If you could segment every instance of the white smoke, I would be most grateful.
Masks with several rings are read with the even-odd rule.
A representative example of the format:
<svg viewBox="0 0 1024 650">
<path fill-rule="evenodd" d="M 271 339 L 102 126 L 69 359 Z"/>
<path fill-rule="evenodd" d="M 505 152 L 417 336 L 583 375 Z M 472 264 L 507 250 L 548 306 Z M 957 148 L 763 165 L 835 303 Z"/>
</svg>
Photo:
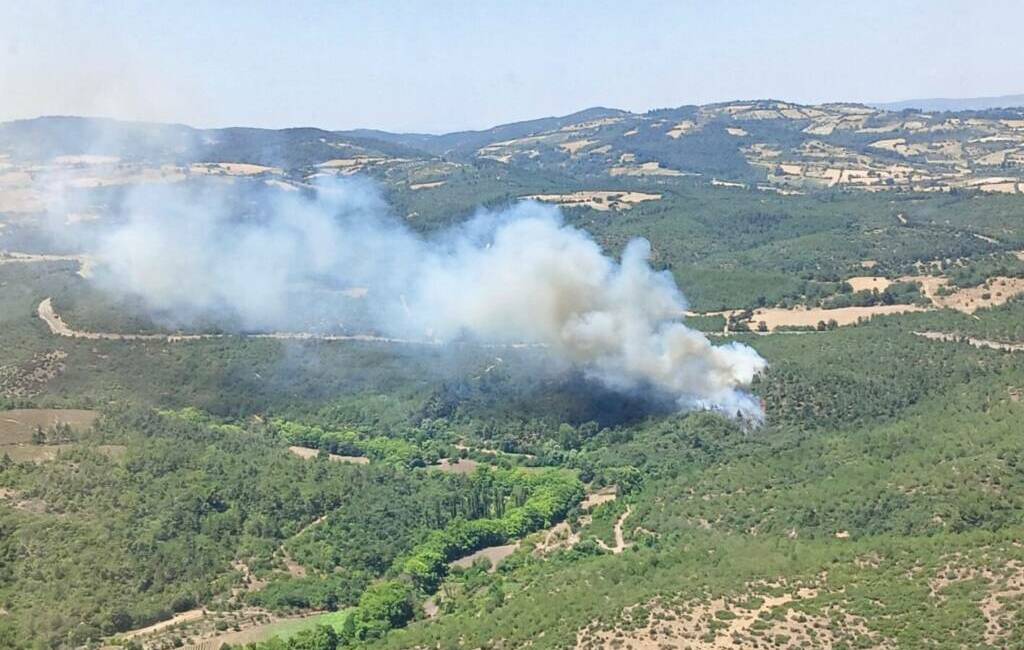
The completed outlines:
<svg viewBox="0 0 1024 650">
<path fill-rule="evenodd" d="M 194 195 L 172 186 L 132 190 L 124 204 L 127 220 L 100 237 L 95 249 L 99 280 L 108 288 L 138 297 L 157 314 L 172 314 L 180 322 L 195 320 L 230 322 L 245 330 L 277 330 L 312 326 L 313 315 L 331 311 L 309 303 L 324 301 L 360 310 L 361 317 L 347 321 L 390 336 L 441 342 L 468 339 L 491 343 L 535 343 L 615 390 L 648 390 L 672 395 L 681 408 L 709 408 L 760 420 L 761 407 L 744 389 L 767 364 L 752 348 L 740 344 L 712 345 L 705 335 L 682 324 L 686 302 L 670 274 L 651 269 L 649 242 L 640 238 L 628 244 L 619 263 L 607 256 L 585 232 L 565 224 L 557 207 L 523 202 L 503 212 L 483 212 L 464 225 L 427 240 L 388 216 L 387 206 L 369 182 L 347 179 L 318 186 L 314 197 L 277 191 L 256 217 L 239 219 L 236 207 L 215 194 Z M 356 301 L 338 292 L 354 288 L 367 288 L 366 297 Z"/>
</svg>

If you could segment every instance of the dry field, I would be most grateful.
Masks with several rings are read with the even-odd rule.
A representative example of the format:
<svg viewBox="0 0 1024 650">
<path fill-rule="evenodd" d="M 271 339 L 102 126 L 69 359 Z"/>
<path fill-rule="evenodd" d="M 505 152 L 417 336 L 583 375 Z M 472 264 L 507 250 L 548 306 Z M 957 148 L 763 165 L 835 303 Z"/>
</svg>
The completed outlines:
<svg viewBox="0 0 1024 650">
<path fill-rule="evenodd" d="M 583 139 L 581 140 L 576 140 L 564 142 L 558 146 L 570 155 L 574 155 L 588 146 L 597 142 L 596 140 Z"/>
<path fill-rule="evenodd" d="M 223 162 L 217 163 L 195 163 L 189 166 L 190 173 L 197 174 L 205 174 L 237 176 L 248 176 L 264 174 L 272 174 L 279 175 L 283 173 L 282 169 L 253 164 L 233 162 L 229 163 Z"/>
<path fill-rule="evenodd" d="M 438 464 L 429 467 L 438 471 L 457 474 L 469 474 L 476 470 L 480 463 L 470 459 L 460 459 L 453 464 L 449 459 L 441 459 Z"/>
<path fill-rule="evenodd" d="M 61 424 L 67 424 L 75 431 L 83 431 L 91 427 L 99 415 L 96 411 L 73 409 L 17 409 L 15 410 L 0 411 L 0 445 L 8 445 L 26 443 L 30 443 L 33 433 L 38 426 L 46 430 Z"/>
<path fill-rule="evenodd" d="M 356 464 L 367 464 L 371 461 L 367 457 L 355 456 L 349 456 L 334 454 L 328 454 L 329 461 Z M 319 454 L 319 450 L 300 446 L 289 446 L 289 451 L 293 454 L 304 459 L 315 459 Z"/>
<path fill-rule="evenodd" d="M 490 561 L 491 565 L 487 572 L 493 573 L 503 560 L 515 552 L 519 547 L 519 541 L 515 543 L 484 548 L 464 557 L 454 561 L 448 565 L 452 567 L 469 568 L 480 558 L 486 558 Z"/>
<path fill-rule="evenodd" d="M 544 194 L 523 196 L 522 199 L 542 201 L 569 207 L 587 207 L 599 211 L 620 210 L 630 209 L 635 204 L 647 201 L 658 200 L 662 198 L 662 194 L 622 191 L 580 191 L 567 194 Z"/>
<path fill-rule="evenodd" d="M 979 309 L 1001 305 L 1013 298 L 1024 293 L 1024 278 L 993 277 L 977 287 L 965 288 L 956 288 L 950 287 L 948 278 L 940 276 L 907 276 L 900 278 L 900 281 L 919 283 L 926 297 L 938 308 L 948 308 L 970 314 Z"/>
<path fill-rule="evenodd" d="M 892 282 L 888 279 L 883 277 L 869 276 L 850 277 L 846 281 L 852 288 L 854 292 L 866 290 L 877 290 L 880 292 L 889 287 Z"/>
<path fill-rule="evenodd" d="M 60 424 L 66 424 L 77 432 L 87 431 L 93 424 L 99 415 L 96 411 L 72 409 L 18 409 L 15 410 L 0 411 L 0 455 L 6 455 L 16 462 L 45 462 L 55 460 L 60 452 L 79 446 L 72 443 L 50 444 L 33 444 L 32 437 L 38 427 L 47 432 Z M 123 445 L 98 445 L 92 449 L 116 459 L 121 458 L 127 450 Z"/>
<path fill-rule="evenodd" d="M 796 308 L 792 309 L 776 308 L 764 308 L 756 310 L 749 321 L 753 329 L 761 322 L 765 323 L 768 331 L 773 331 L 781 327 L 815 327 L 820 322 L 836 321 L 839 326 L 852 325 L 862 320 L 868 320 L 875 316 L 923 311 L 923 308 L 913 305 L 876 305 L 864 307 L 851 307 L 834 309 L 814 308 Z"/>
<path fill-rule="evenodd" d="M 610 176 L 684 176 L 693 174 L 673 169 L 661 167 L 659 162 L 656 161 L 652 162 L 645 162 L 639 165 L 629 166 L 614 166 L 609 171 Z"/>
</svg>

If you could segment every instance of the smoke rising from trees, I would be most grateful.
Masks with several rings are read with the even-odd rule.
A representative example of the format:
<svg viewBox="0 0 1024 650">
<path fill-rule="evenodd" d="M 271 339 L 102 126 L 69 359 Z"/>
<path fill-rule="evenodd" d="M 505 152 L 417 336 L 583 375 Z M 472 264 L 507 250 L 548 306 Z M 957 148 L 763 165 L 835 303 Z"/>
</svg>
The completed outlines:
<svg viewBox="0 0 1024 650">
<path fill-rule="evenodd" d="M 350 332 L 368 328 L 384 336 L 443 344 L 455 341 L 544 345 L 548 354 L 616 390 L 660 392 L 671 396 L 682 409 L 709 408 L 760 419 L 759 403 L 744 390 L 767 363 L 751 347 L 736 343 L 716 345 L 681 321 L 687 302 L 670 274 L 650 268 L 650 243 L 640 238 L 628 243 L 619 262 L 607 256 L 587 233 L 564 223 L 558 208 L 527 201 L 498 212 L 482 211 L 466 223 L 430 238 L 414 233 L 393 217 L 377 189 L 366 180 L 348 179 L 321 183 L 314 192 L 273 192 L 240 207 L 227 191 L 191 191 L 176 185 L 142 186 L 129 190 L 122 205 L 123 219 L 97 237 L 90 252 L 96 259 L 96 281 L 110 291 L 139 298 L 155 316 L 176 324 L 209 323 L 240 331 L 273 331 L 341 328 Z"/>
</svg>

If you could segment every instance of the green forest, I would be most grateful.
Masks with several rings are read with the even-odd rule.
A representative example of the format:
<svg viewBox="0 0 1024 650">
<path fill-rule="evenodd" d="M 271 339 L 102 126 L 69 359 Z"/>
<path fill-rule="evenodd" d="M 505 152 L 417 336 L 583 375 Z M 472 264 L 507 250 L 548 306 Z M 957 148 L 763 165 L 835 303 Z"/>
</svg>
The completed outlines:
<svg viewBox="0 0 1024 650">
<path fill-rule="evenodd" d="M 658 128 L 632 135 L 617 111 L 595 110 L 586 119 L 610 119 L 606 138 L 620 148 L 633 141 L 640 158 L 698 167 L 707 175 L 606 175 L 598 163 L 545 142 L 522 166 L 474 156 L 490 143 L 576 124 L 562 117 L 437 138 L 352 132 L 346 155 L 390 159 L 367 170 L 397 217 L 419 236 L 439 238 L 484 207 L 507 208 L 525 195 L 582 191 L 657 192 L 658 198 L 618 209 L 566 205 L 561 215 L 616 260 L 635 236 L 649 239 L 654 270 L 669 272 L 687 298 L 681 321 L 717 344 L 743 343 L 768 361 L 750 388 L 765 421 L 730 418 L 731 413 L 680 407 L 646 385 L 624 390 L 597 380 L 592 370 L 554 362 L 541 347 L 401 344 L 388 341 L 255 337 L 215 320 L 168 326 L 136 297 L 111 294 L 70 259 L 0 260 L 0 647 L 21 650 L 126 648 L 132 650 L 336 650 L 340 648 L 670 648 L 997 648 L 1024 647 L 1024 299 L 1003 294 L 959 311 L 935 302 L 964 290 L 985 292 L 994 278 L 1024 278 L 1024 207 L 1019 196 L 977 192 L 853 191 L 837 187 L 788 195 L 757 190 L 758 175 L 717 122 L 676 146 L 663 130 L 699 114 L 696 106 L 645 114 Z M 307 178 L 340 149 L 330 132 L 299 129 L 272 137 L 238 130 L 201 150 L 215 158 L 284 164 L 281 179 Z M 28 218 L 1 215 L 0 252 L 70 253 Z M 754 328 L 752 311 L 821 309 L 821 324 Z M 37 315 L 47 297 L 64 321 L 84 331 L 143 335 L 128 339 L 58 336 Z M 838 323 L 828 311 L 895 306 L 905 311 Z M 802 122 L 787 128 L 745 124 L 786 144 L 803 142 Z M 28 157 L 53 144 L 41 135 L 10 150 Z M 122 190 L 113 185 L 89 195 L 96 205 L 119 202 Z M 178 162 L 173 148 L 138 152 L 141 158 Z M 748 188 L 711 184 L 712 173 L 752 183 Z M 854 288 L 866 276 L 886 280 L 880 289 Z M 929 295 L 920 279 L 942 280 L 940 294 Z M 839 133 L 849 146 L 867 147 L 866 137 Z M 360 333 L 358 320 L 325 332 Z M 190 141 L 196 133 L 172 128 L 170 135 Z M 186 330 L 209 338 L 172 339 Z"/>
</svg>

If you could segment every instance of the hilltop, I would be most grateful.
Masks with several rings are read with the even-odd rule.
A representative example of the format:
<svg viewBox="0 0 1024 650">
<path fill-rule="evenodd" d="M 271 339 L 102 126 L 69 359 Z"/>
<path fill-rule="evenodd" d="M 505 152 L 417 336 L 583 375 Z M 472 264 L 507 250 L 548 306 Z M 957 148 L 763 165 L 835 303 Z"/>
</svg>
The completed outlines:
<svg viewBox="0 0 1024 650">
<path fill-rule="evenodd" d="M 602 178 L 654 185 L 683 177 L 697 177 L 709 182 L 741 183 L 770 192 L 805 192 L 820 189 L 931 191 L 970 190 L 1020 194 L 1024 171 L 1024 108 L 924 112 L 909 108 L 886 110 L 859 104 L 801 105 L 784 101 L 758 100 L 654 110 L 641 114 L 606 108 L 592 108 L 572 114 L 443 135 L 399 134 L 372 130 L 332 131 L 310 128 L 276 130 L 241 128 L 200 130 L 178 125 L 153 125 L 80 118 L 42 118 L 0 125 L 0 151 L 16 160 L 36 160 L 72 155 L 115 156 L 123 160 L 169 163 L 202 162 L 243 162 L 287 170 L 307 180 L 319 174 L 348 174 L 366 171 L 407 173 L 409 186 L 440 182 L 460 169 L 497 162 L 509 173 L 538 172 L 555 173 L 579 180 Z"/>
<path fill-rule="evenodd" d="M 0 558 L 0 646 L 20 649 L 98 647 L 205 650 L 257 641 L 259 650 L 411 647 L 596 648 L 1016 647 L 1024 643 L 1024 446 L 1019 431 L 1024 415 L 1024 202 L 1021 195 L 1024 117 L 1018 109 L 951 113 L 893 112 L 852 104 L 806 106 L 765 99 L 635 113 L 607 108 L 447 135 L 315 129 L 216 129 L 58 117 L 0 124 Z M 671 320 L 702 331 L 713 344 L 747 344 L 769 363 L 749 388 L 766 413 L 760 427 L 713 412 L 680 412 L 638 391 L 616 391 L 526 345 L 437 345 L 391 337 L 331 310 L 365 305 L 375 290 L 331 281 L 294 289 L 314 321 L 309 330 L 250 331 L 229 321 L 170 322 L 98 281 L 87 243 L 133 217 L 133 189 L 179 197 L 178 219 L 208 196 L 224 200 L 222 221 L 258 225 L 272 205 L 312 201 L 338 176 L 381 199 L 382 219 L 433 243 L 482 209 L 504 211 L 529 198 L 563 207 L 558 217 L 617 260 L 633 237 L 648 239 L 654 270 L 670 272 L 690 304 Z"/>
</svg>

